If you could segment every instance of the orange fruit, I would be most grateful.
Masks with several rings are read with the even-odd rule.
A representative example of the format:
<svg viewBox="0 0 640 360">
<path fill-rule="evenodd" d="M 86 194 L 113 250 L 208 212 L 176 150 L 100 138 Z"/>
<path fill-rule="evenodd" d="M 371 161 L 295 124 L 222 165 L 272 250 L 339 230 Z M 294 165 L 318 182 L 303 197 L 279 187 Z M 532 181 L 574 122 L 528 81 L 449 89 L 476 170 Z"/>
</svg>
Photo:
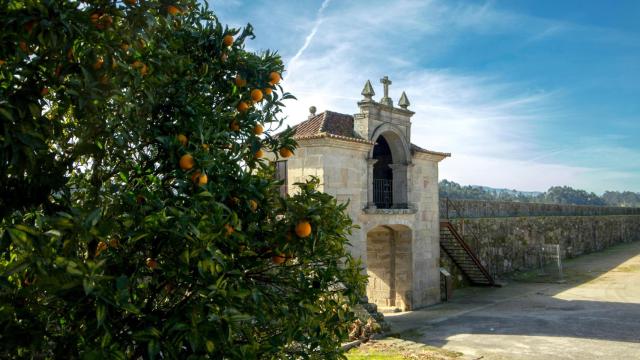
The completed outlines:
<svg viewBox="0 0 640 360">
<path fill-rule="evenodd" d="M 209 150 L 210 147 L 209 144 L 203 144 L 201 145 L 204 150 Z"/>
<path fill-rule="evenodd" d="M 271 72 L 269 76 L 269 84 L 272 85 L 278 84 L 280 82 L 281 78 L 280 74 L 276 72 Z"/>
<path fill-rule="evenodd" d="M 6 61 L 0 59 L 0 66 L 4 65 L 6 62 Z"/>
<path fill-rule="evenodd" d="M 152 258 L 147 258 L 145 264 L 146 262 L 146 265 L 149 269 L 154 270 L 158 267 L 158 262 Z"/>
<path fill-rule="evenodd" d="M 180 145 L 186 146 L 188 142 L 188 141 L 187 137 L 183 134 L 179 134 L 177 137 L 177 140 L 182 144 Z"/>
<path fill-rule="evenodd" d="M 224 226 L 226 231 L 226 235 L 228 236 L 232 234 L 236 230 L 233 228 L 234 227 L 228 224 L 225 224 Z"/>
<path fill-rule="evenodd" d="M 98 57 L 96 61 L 93 65 L 94 70 L 98 70 L 102 67 L 104 63 L 104 59 L 102 57 Z"/>
<path fill-rule="evenodd" d="M 181 169 L 186 170 L 190 170 L 195 164 L 194 157 L 190 154 L 185 154 L 180 158 L 179 165 Z"/>
<path fill-rule="evenodd" d="M 196 171 L 192 174 L 191 179 L 193 183 L 197 182 L 201 174 L 201 172 L 197 171 Z"/>
<path fill-rule="evenodd" d="M 198 184 L 199 186 L 203 186 L 207 184 L 208 182 L 208 178 L 206 174 L 203 174 L 199 176 L 198 180 Z"/>
<path fill-rule="evenodd" d="M 105 241 L 100 241 L 97 246 L 95 256 L 97 256 L 103 251 L 107 249 L 108 247 L 107 243 L 103 242 Z"/>
<path fill-rule="evenodd" d="M 103 29 L 110 26 L 113 22 L 113 18 L 110 15 L 101 13 L 102 12 L 95 12 L 90 15 L 90 19 L 91 21 L 97 29 Z"/>
<path fill-rule="evenodd" d="M 274 255 L 272 258 L 272 262 L 277 265 L 279 265 L 283 264 L 286 260 L 286 258 L 285 254 L 281 253 L 278 255 Z"/>
<path fill-rule="evenodd" d="M 132 67 L 138 70 L 142 76 L 143 74 L 143 76 L 147 74 L 147 65 L 142 62 L 138 60 L 137 60 L 132 63 Z"/>
<path fill-rule="evenodd" d="M 265 95 L 271 95 L 272 93 L 272 89 L 269 87 L 265 88 L 264 87 L 263 91 Z"/>
<path fill-rule="evenodd" d="M 229 126 L 232 131 L 237 132 L 240 130 L 240 127 L 237 121 L 235 120 L 233 120 L 230 124 Z"/>
<path fill-rule="evenodd" d="M 312 230 L 311 226 L 309 222 L 305 220 L 299 222 L 296 226 L 295 231 L 296 235 L 301 238 L 305 238 L 309 236 L 310 235 Z"/>
<path fill-rule="evenodd" d="M 126 3 L 131 6 L 135 6 L 137 2 L 137 0 L 125 0 L 125 4 Z"/>
<path fill-rule="evenodd" d="M 254 102 L 258 102 L 262 101 L 263 97 L 263 95 L 262 91 L 258 89 L 255 89 L 251 91 L 251 98 Z"/>
<path fill-rule="evenodd" d="M 167 11 L 169 14 L 174 16 L 180 13 L 182 11 L 179 8 L 173 5 L 169 5 L 168 7 L 167 5 Z"/>
<path fill-rule="evenodd" d="M 254 134 L 259 135 L 261 135 L 264 131 L 264 129 L 262 125 L 260 124 L 256 124 L 254 127 Z"/>
<path fill-rule="evenodd" d="M 228 34 L 223 37 L 223 45 L 227 47 L 231 46 L 233 44 L 234 40 L 233 36 L 229 34 Z"/>
<path fill-rule="evenodd" d="M 23 52 L 27 53 L 28 51 L 28 47 L 25 41 L 20 41 L 19 43 L 19 47 Z"/>
<path fill-rule="evenodd" d="M 117 238 L 113 238 L 109 240 L 109 246 L 115 248 L 119 247 L 119 240 Z"/>
<path fill-rule="evenodd" d="M 284 148 L 279 149 L 279 153 L 281 157 L 286 158 L 287 158 L 293 155 L 293 152 L 287 148 L 286 148 L 282 147 Z"/>
<path fill-rule="evenodd" d="M 244 101 L 242 101 L 238 104 L 237 109 L 238 111 L 242 113 L 247 111 L 249 109 L 249 105 Z"/>
<path fill-rule="evenodd" d="M 255 212 L 256 211 L 258 207 L 258 203 L 254 200 L 249 200 L 249 206 L 251 210 Z"/>
<path fill-rule="evenodd" d="M 245 79 L 244 79 L 238 75 L 237 77 L 236 75 L 235 82 L 236 86 L 241 87 L 247 86 L 246 85 L 247 83 Z"/>
<path fill-rule="evenodd" d="M 128 50 L 130 46 L 128 43 L 124 42 L 120 45 L 120 48 L 124 51 L 128 51 Z"/>
<path fill-rule="evenodd" d="M 49 88 L 45 87 L 41 89 L 40 94 L 43 96 L 45 96 L 49 94 Z"/>
<path fill-rule="evenodd" d="M 259 159 L 263 157 L 264 155 L 264 153 L 262 149 L 259 149 L 259 150 L 255 152 L 254 157 L 257 159 Z"/>
</svg>

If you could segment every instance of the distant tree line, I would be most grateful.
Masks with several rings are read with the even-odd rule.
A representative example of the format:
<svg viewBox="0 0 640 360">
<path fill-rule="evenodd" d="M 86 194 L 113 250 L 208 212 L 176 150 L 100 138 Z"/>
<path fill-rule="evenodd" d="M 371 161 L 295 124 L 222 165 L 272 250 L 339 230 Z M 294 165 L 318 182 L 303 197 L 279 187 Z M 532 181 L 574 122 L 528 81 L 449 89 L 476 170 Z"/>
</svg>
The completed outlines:
<svg viewBox="0 0 640 360">
<path fill-rule="evenodd" d="M 548 203 L 582 205 L 592 205 L 630 207 L 640 207 L 640 193 L 636 193 L 628 191 L 621 192 L 615 191 L 606 191 L 601 197 L 594 193 L 566 186 L 555 186 L 550 188 L 545 192 L 527 192 L 505 189 L 497 189 L 488 187 L 472 185 L 463 186 L 453 181 L 449 181 L 445 179 L 439 183 L 439 189 L 440 197 L 447 197 L 453 199 L 459 199 L 524 202 L 537 203 Z"/>
</svg>

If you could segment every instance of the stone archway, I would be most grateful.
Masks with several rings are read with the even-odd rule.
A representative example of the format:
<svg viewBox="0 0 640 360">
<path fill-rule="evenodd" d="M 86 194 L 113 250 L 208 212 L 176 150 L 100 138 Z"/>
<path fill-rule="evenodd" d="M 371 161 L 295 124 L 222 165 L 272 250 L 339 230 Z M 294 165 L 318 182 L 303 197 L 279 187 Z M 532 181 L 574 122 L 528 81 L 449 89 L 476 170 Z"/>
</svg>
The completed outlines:
<svg viewBox="0 0 640 360">
<path fill-rule="evenodd" d="M 381 225 L 370 230 L 367 234 L 367 268 L 368 282 L 366 290 L 369 301 L 383 308 L 398 308 L 404 311 L 411 309 L 412 299 L 412 232 L 409 227 L 402 225 Z"/>
<path fill-rule="evenodd" d="M 374 132 L 375 144 L 370 151 L 369 157 L 368 192 L 368 208 L 395 208 L 404 209 L 408 208 L 408 188 L 407 167 L 410 163 L 410 155 L 409 146 L 403 133 L 394 125 L 385 123 L 379 126 Z"/>
</svg>

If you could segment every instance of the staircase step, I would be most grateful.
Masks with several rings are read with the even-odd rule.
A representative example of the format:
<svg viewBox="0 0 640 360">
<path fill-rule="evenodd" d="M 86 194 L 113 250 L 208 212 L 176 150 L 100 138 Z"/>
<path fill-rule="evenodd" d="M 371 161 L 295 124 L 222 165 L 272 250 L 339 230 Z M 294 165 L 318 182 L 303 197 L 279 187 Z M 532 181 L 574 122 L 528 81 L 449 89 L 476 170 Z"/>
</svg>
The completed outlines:
<svg viewBox="0 0 640 360">
<path fill-rule="evenodd" d="M 467 277 L 472 283 L 482 285 L 489 285 L 493 284 L 493 280 L 487 273 L 483 266 L 477 262 L 472 249 L 464 242 L 464 237 L 460 235 L 450 223 L 442 222 L 440 232 L 440 245 L 443 250 L 453 261 L 456 265 Z"/>
</svg>

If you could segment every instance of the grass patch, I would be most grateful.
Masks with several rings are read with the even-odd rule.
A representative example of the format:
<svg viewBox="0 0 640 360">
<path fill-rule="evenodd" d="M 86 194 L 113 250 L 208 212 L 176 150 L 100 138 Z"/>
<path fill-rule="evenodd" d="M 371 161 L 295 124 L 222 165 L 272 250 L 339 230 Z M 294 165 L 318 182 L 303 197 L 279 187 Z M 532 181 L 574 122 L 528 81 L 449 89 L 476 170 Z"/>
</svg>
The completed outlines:
<svg viewBox="0 0 640 360">
<path fill-rule="evenodd" d="M 397 352 L 386 352 L 378 351 L 364 352 L 359 349 L 355 349 L 357 350 L 353 350 L 346 354 L 348 360 L 405 360 L 406 358 L 401 353 Z"/>
<path fill-rule="evenodd" d="M 388 337 L 380 340 L 373 340 L 347 352 L 345 355 L 350 360 L 383 360 L 381 359 L 390 360 L 451 360 L 456 359 L 463 355 L 462 353 L 425 345 L 416 342 L 417 347 L 411 346 L 407 347 L 407 342 L 397 337 Z M 409 334 L 403 333 L 404 336 L 416 336 L 417 333 L 410 332 Z"/>
</svg>

